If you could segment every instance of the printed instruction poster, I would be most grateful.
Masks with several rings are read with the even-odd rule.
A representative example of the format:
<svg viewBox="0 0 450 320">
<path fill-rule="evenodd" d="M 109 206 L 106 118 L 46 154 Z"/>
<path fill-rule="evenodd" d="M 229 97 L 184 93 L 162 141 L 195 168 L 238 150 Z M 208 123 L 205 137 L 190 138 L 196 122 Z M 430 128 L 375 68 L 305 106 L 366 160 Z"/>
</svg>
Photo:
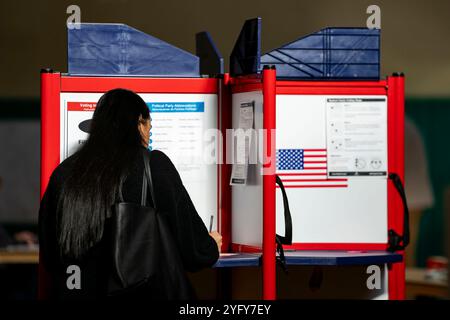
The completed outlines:
<svg viewBox="0 0 450 320">
<path fill-rule="evenodd" d="M 326 107 L 327 125 L 326 123 L 327 147 L 328 176 L 332 177 L 341 176 L 387 176 L 387 97 L 356 97 L 354 98 L 327 98 Z"/>
<path fill-rule="evenodd" d="M 150 141 L 149 150 L 157 149 L 167 154 L 173 162 L 177 164 L 177 168 L 183 175 L 186 180 L 194 180 L 202 174 L 201 170 L 203 150 L 203 142 L 204 102 L 147 102 L 152 118 L 152 128 L 150 132 Z M 96 102 L 67 102 L 66 125 L 64 159 L 72 154 L 88 139 L 90 123 L 96 106 Z"/>
<path fill-rule="evenodd" d="M 247 181 L 250 148 L 252 141 L 252 133 L 250 129 L 254 129 L 254 109 L 255 101 L 250 102 L 241 103 L 239 117 L 239 129 L 236 133 L 237 141 L 233 141 L 234 155 L 234 162 L 232 166 L 232 171 L 230 185 L 246 185 Z"/>
<path fill-rule="evenodd" d="M 194 180 L 202 174 L 202 166 L 203 144 L 204 102 L 147 102 L 151 113 L 152 121 L 152 128 L 150 132 L 150 149 L 156 148 L 168 155 L 177 165 L 177 169 L 182 172 L 185 179 Z"/>
<path fill-rule="evenodd" d="M 65 140 L 62 150 L 63 155 L 60 159 L 64 159 L 76 152 L 78 149 L 88 138 L 91 120 L 96 107 L 96 102 L 67 102 L 67 112 L 63 114 L 65 125 L 63 127 L 65 130 L 63 136 Z"/>
</svg>

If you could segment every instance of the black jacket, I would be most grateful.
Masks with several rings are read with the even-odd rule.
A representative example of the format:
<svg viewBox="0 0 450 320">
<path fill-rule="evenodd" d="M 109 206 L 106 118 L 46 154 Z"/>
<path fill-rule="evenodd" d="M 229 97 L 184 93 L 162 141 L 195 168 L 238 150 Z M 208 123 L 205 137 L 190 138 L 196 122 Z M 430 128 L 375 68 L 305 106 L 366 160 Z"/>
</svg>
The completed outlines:
<svg viewBox="0 0 450 320">
<path fill-rule="evenodd" d="M 107 233 L 100 242 L 95 245 L 78 261 L 68 261 L 60 257 L 56 233 L 56 203 L 62 183 L 72 167 L 73 158 L 69 157 L 54 170 L 41 203 L 39 214 L 39 234 L 41 257 L 40 262 L 48 275 L 47 284 L 47 295 L 51 298 L 80 298 L 84 299 L 104 297 L 106 291 L 108 260 Z M 167 213 L 170 225 L 178 245 L 185 269 L 189 271 L 196 271 L 202 268 L 212 266 L 217 260 L 219 256 L 218 249 L 215 241 L 210 237 L 189 196 L 174 165 L 164 153 L 159 151 L 152 151 L 150 161 L 156 201 L 160 211 Z M 125 181 L 123 187 L 123 197 L 125 202 L 140 203 L 142 180 L 144 166 L 141 159 L 134 164 L 131 173 Z M 68 290 L 66 283 L 68 278 L 67 267 L 71 264 L 79 266 L 81 275 L 81 290 Z"/>
</svg>

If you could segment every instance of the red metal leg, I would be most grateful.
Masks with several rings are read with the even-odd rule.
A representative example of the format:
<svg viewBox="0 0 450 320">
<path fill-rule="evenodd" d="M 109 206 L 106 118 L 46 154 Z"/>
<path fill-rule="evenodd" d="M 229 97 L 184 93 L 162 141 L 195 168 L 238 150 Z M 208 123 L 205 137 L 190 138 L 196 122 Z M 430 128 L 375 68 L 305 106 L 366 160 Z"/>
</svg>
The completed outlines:
<svg viewBox="0 0 450 320">
<path fill-rule="evenodd" d="M 276 126 L 276 111 L 275 107 L 276 101 L 276 69 L 263 69 L 263 127 L 266 131 L 264 135 L 265 140 L 263 144 L 265 149 L 263 152 L 265 158 L 263 182 L 263 276 L 263 300 L 276 300 L 276 244 L 275 240 L 276 228 L 276 197 L 275 188 L 276 184 L 275 177 L 275 142 L 273 132 Z"/>
</svg>

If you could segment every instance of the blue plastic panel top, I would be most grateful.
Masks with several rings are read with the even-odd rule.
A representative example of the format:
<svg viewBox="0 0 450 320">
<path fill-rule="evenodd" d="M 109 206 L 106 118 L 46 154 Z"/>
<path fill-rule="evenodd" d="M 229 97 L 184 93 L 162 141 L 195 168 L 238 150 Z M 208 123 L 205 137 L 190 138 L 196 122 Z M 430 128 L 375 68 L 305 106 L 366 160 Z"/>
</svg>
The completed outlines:
<svg viewBox="0 0 450 320">
<path fill-rule="evenodd" d="M 260 72 L 265 65 L 275 65 L 277 70 L 277 78 L 312 79 L 379 79 L 380 75 L 380 30 L 363 28 L 326 28 L 275 49 L 261 56 Z"/>
<path fill-rule="evenodd" d="M 81 23 L 79 29 L 68 29 L 68 73 L 74 75 L 111 75 L 173 77 L 199 77 L 199 58 L 194 55 L 124 24 Z"/>
<path fill-rule="evenodd" d="M 236 76 L 252 74 L 256 74 L 260 70 L 261 47 L 261 18 L 257 17 L 246 21 L 243 26 L 230 56 L 230 76 Z"/>
<path fill-rule="evenodd" d="M 211 37 L 208 32 L 200 32 L 196 34 L 196 54 L 200 59 L 200 74 L 205 75 L 215 76 L 224 74 L 224 62 L 223 58 Z"/>
</svg>

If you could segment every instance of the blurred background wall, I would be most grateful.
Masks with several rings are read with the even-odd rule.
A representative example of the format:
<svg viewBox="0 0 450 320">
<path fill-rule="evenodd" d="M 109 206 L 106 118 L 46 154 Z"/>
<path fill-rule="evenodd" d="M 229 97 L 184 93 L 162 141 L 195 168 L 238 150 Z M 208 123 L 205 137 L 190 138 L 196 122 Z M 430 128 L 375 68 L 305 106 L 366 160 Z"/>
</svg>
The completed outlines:
<svg viewBox="0 0 450 320">
<path fill-rule="evenodd" d="M 450 116 L 450 0 L 402 0 L 390 1 L 342 0 L 338 1 L 326 0 L 307 1 L 293 0 L 262 1 L 172 0 L 157 1 L 153 0 L 45 0 L 41 1 L 1 0 L 0 5 L 0 63 L 2 73 L 0 91 L 0 223 L 35 225 L 39 201 L 39 70 L 46 66 L 62 72 L 66 72 L 66 10 L 69 5 L 76 4 L 81 8 L 81 22 L 109 22 L 124 23 L 193 53 L 195 49 L 194 33 L 205 30 L 209 31 L 228 64 L 228 57 L 245 19 L 262 16 L 262 48 L 264 52 L 307 34 L 328 26 L 365 26 L 367 17 L 366 8 L 373 3 L 381 7 L 382 47 L 382 75 L 388 75 L 398 70 L 406 73 L 407 115 L 421 137 L 426 160 L 426 166 L 432 197 L 417 208 L 418 218 L 417 260 L 422 266 L 429 255 L 443 254 L 444 249 L 443 210 L 443 192 L 450 184 L 450 154 L 448 142 L 448 120 Z M 412 142 L 412 155 L 417 151 Z"/>
<path fill-rule="evenodd" d="M 222 54 L 227 58 L 233 46 L 244 20 L 252 17 L 261 16 L 263 21 L 262 32 L 262 50 L 266 51 L 327 26 L 366 26 L 366 8 L 373 3 L 381 7 L 382 27 L 382 74 L 389 74 L 399 70 L 405 72 L 408 77 L 407 92 L 408 96 L 450 96 L 450 60 L 450 43 L 448 39 L 450 27 L 450 1 L 446 0 L 388 0 L 377 1 L 371 0 L 319 0 L 313 1 L 291 0 L 247 0 L 243 1 L 191 0 L 187 1 L 173 0 L 158 1 L 154 0 L 53 0 L 33 1 L 17 0 L 13 1 L 3 0 L 0 5 L 1 55 L 2 71 L 8 76 L 0 87 L 0 96 L 19 97 L 37 97 L 39 93 L 39 69 L 48 65 L 59 71 L 66 71 L 66 8 L 73 3 L 81 8 L 81 22 L 116 22 L 125 23 L 186 50 L 195 52 L 194 34 L 205 29 L 210 32 Z"/>
</svg>

